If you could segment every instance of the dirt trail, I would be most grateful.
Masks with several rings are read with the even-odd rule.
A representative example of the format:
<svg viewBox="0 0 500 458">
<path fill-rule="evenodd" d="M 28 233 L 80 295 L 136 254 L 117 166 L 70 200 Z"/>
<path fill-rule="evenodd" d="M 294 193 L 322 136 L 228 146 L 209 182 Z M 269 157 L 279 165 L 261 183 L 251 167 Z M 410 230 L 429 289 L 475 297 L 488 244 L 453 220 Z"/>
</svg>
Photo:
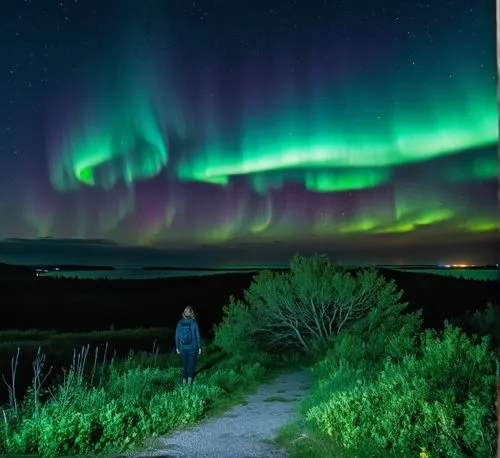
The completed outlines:
<svg viewBox="0 0 500 458">
<path fill-rule="evenodd" d="M 310 377 L 306 370 L 281 375 L 271 382 L 261 385 L 255 393 L 247 397 L 246 402 L 235 406 L 220 417 L 205 420 L 196 425 L 163 437 L 159 438 L 159 448 L 153 451 L 136 454 L 122 454 L 122 458 L 147 458 L 151 457 L 166 458 L 251 458 L 287 457 L 285 453 L 269 443 L 275 436 L 279 428 L 293 420 L 296 416 L 297 403 L 303 398 L 309 389 Z"/>
</svg>

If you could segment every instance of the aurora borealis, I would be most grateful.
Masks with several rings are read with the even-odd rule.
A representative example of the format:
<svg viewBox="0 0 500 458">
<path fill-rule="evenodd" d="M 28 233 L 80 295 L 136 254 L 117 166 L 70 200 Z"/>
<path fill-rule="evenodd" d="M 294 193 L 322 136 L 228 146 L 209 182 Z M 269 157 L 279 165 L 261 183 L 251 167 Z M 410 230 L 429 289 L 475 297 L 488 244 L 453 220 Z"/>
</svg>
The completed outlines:
<svg viewBox="0 0 500 458">
<path fill-rule="evenodd" d="M 497 231 L 498 124 L 495 25 L 487 2 L 376 2 L 372 4 L 318 1 L 254 1 L 250 2 L 153 0 L 123 2 L 71 1 L 10 1 L 3 5 L 3 46 L 10 49 L 2 65 L 0 125 L 0 257 L 12 262 L 27 247 L 44 240 L 97 248 L 104 245 L 129 251 L 136 261 L 144 253 L 144 263 L 172 264 L 170 253 L 183 253 L 185 264 L 203 262 L 233 264 L 280 262 L 298 250 L 324 251 L 357 262 L 495 262 Z M 54 259 L 45 247 L 45 258 Z"/>
</svg>

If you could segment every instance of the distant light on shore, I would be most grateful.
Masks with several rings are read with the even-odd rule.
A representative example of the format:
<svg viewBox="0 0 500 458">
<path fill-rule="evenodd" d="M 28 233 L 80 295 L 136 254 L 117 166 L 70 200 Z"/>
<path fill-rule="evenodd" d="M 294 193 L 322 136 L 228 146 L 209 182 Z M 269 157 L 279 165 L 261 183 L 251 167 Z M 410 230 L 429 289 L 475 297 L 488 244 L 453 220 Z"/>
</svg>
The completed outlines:
<svg viewBox="0 0 500 458">
<path fill-rule="evenodd" d="M 451 268 L 463 268 L 474 267 L 478 267 L 477 265 L 473 264 L 443 264 L 445 265 L 440 265 L 440 267 Z"/>
</svg>

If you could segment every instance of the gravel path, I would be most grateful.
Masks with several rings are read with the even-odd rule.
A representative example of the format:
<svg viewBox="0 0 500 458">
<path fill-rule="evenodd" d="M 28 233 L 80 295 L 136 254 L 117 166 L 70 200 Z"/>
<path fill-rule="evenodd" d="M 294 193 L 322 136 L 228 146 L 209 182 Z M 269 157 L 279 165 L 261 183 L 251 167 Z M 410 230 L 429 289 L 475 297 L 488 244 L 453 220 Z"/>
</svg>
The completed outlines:
<svg viewBox="0 0 500 458">
<path fill-rule="evenodd" d="M 285 453 L 269 443 L 275 436 L 279 428 L 295 418 L 297 405 L 300 400 L 306 393 L 309 387 L 310 377 L 306 371 L 302 371 L 280 375 L 274 381 L 261 385 L 255 393 L 247 397 L 246 402 L 235 406 L 220 417 L 205 420 L 196 425 L 176 432 L 171 435 L 160 438 L 161 447 L 154 451 L 131 455 L 121 455 L 129 458 L 147 458 L 151 457 L 164 458 L 267 458 L 287 457 Z"/>
</svg>

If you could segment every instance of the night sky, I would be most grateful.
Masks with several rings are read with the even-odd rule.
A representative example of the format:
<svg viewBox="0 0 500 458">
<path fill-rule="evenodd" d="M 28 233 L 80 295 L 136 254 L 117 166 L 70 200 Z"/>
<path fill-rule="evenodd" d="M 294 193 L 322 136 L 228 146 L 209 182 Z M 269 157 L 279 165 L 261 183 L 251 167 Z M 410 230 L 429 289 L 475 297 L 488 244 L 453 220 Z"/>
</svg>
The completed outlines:
<svg viewBox="0 0 500 458">
<path fill-rule="evenodd" d="M 3 0 L 0 7 L 0 261 L 19 263 L 100 263 L 116 265 L 249 265 L 286 262 L 293 253 L 323 252 L 346 262 L 414 263 L 497 262 L 497 214 L 498 138 L 495 16 L 491 2 L 483 0 L 426 1 L 206 0 L 61 0 Z"/>
</svg>

